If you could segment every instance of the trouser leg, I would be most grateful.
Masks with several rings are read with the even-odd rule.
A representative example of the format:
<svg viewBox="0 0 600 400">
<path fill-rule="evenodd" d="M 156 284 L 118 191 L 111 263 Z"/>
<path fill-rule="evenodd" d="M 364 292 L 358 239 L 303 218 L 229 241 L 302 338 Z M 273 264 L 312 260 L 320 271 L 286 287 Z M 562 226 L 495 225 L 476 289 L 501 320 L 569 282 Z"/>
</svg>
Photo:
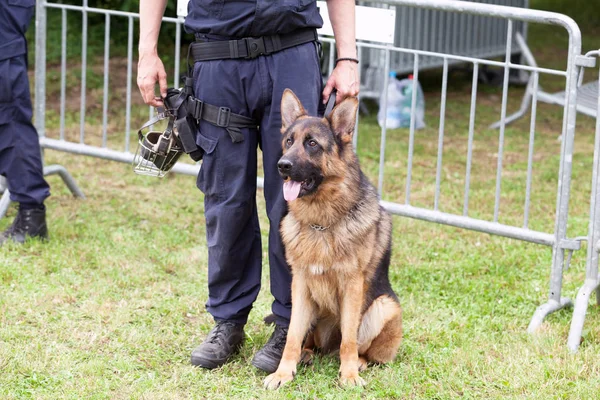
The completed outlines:
<svg viewBox="0 0 600 400">
<path fill-rule="evenodd" d="M 260 144 L 263 152 L 264 180 L 264 192 L 270 225 L 269 240 L 270 289 L 274 299 L 272 310 L 277 317 L 277 323 L 281 325 L 288 325 L 291 313 L 291 273 L 285 259 L 285 254 L 279 230 L 281 220 L 287 211 L 287 206 L 283 197 L 282 188 L 283 182 L 277 171 L 277 163 L 282 154 L 281 139 L 281 118 L 280 105 L 283 92 L 286 88 L 292 89 L 298 97 L 309 114 L 316 115 L 319 107 L 322 89 L 322 81 L 316 47 L 314 43 L 308 43 L 261 58 L 261 71 L 265 76 L 265 81 L 269 76 L 269 99 L 265 107 L 264 114 L 261 124 Z"/>
</svg>

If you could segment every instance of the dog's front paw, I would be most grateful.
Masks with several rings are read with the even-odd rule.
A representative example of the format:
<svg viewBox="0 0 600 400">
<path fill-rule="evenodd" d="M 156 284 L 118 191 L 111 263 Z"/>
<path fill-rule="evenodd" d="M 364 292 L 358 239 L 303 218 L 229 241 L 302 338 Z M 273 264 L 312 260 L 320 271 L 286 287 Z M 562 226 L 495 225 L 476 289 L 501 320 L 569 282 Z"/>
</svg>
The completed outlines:
<svg viewBox="0 0 600 400">
<path fill-rule="evenodd" d="M 342 374 L 340 377 L 339 382 L 342 387 L 363 386 L 367 385 L 363 378 L 361 378 L 357 372 L 353 373 L 347 374 Z"/>
<path fill-rule="evenodd" d="M 291 372 L 279 371 L 279 370 L 274 373 L 267 376 L 265 379 L 263 384 L 265 388 L 271 390 L 275 390 L 286 383 L 292 380 L 294 376 L 294 373 L 290 371 Z"/>
</svg>

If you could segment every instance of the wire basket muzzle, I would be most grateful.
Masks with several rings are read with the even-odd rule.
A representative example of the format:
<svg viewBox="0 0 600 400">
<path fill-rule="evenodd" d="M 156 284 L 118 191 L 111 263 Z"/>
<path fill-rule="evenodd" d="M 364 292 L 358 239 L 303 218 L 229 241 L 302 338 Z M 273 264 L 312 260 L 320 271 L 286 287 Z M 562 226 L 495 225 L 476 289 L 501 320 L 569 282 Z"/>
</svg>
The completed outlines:
<svg viewBox="0 0 600 400">
<path fill-rule="evenodd" d="M 183 148 L 179 143 L 174 132 L 149 131 L 145 134 L 139 133 L 138 149 L 134 157 L 134 172 L 141 175 L 162 177 L 171 170 L 183 152 Z"/>
</svg>

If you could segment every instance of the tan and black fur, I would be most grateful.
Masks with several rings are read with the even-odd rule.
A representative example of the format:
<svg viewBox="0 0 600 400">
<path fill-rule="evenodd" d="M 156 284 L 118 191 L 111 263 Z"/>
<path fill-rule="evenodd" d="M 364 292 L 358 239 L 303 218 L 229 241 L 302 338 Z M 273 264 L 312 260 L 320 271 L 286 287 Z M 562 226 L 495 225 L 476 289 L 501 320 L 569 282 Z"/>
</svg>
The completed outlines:
<svg viewBox="0 0 600 400">
<path fill-rule="evenodd" d="M 288 184 L 300 181 L 300 190 L 288 200 L 289 212 L 280 225 L 288 263 L 292 269 L 292 311 L 286 346 L 277 371 L 266 378 L 263 385 L 272 390 L 293 379 L 298 361 L 311 359 L 313 347 L 329 353 L 339 351 L 340 363 L 340 382 L 344 385 L 365 385 L 359 373 L 369 362 L 384 363 L 394 360 L 402 338 L 401 308 L 399 301 L 390 284 L 388 274 L 391 252 L 391 217 L 379 204 L 377 192 L 362 172 L 352 146 L 352 136 L 355 125 L 358 102 L 356 98 L 347 98 L 334 108 L 330 116 L 326 118 L 309 117 L 292 91 L 286 90 L 281 101 L 283 155 L 278 164 L 280 174 Z"/>
</svg>

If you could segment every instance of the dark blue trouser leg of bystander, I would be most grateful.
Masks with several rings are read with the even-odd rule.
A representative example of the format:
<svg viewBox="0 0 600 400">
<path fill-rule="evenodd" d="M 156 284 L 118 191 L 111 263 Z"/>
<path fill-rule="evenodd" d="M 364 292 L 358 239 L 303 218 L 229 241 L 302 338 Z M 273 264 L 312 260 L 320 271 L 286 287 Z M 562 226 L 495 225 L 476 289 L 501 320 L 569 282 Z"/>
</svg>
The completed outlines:
<svg viewBox="0 0 600 400">
<path fill-rule="evenodd" d="M 209 254 L 208 278 L 209 294 L 207 308 L 216 320 L 230 320 L 245 324 L 249 312 L 259 292 L 262 266 L 262 246 L 256 206 L 256 186 L 257 146 L 259 141 L 262 149 L 265 181 L 265 196 L 270 224 L 269 241 L 269 257 L 271 280 L 271 291 L 275 299 L 272 308 L 277 317 L 277 324 L 288 325 L 291 307 L 291 276 L 279 235 L 279 224 L 287 209 L 282 194 L 282 182 L 277 172 L 276 164 L 281 155 L 281 128 L 280 103 L 283 90 L 287 87 L 293 89 L 310 113 L 315 114 L 319 102 L 322 85 L 315 44 L 310 43 L 252 60 L 221 60 L 196 63 L 194 69 L 195 97 L 214 105 L 229 107 L 232 112 L 255 118 L 260 122 L 260 133 L 251 129 L 243 129 L 244 141 L 234 144 L 226 130 L 201 120 L 197 142 L 206 151 L 196 185 L 204 194 L 207 242 Z"/>
<path fill-rule="evenodd" d="M 10 78 L 8 80 L 0 79 L 3 83 L 0 92 L 0 173 L 6 177 L 12 201 L 32 205 L 37 204 L 41 205 L 50 194 L 49 187 L 43 176 L 43 168 L 38 133 L 31 121 L 32 115 L 32 108 L 27 75 L 26 55 L 23 55 L 0 61 L 0 75 Z"/>
</svg>

